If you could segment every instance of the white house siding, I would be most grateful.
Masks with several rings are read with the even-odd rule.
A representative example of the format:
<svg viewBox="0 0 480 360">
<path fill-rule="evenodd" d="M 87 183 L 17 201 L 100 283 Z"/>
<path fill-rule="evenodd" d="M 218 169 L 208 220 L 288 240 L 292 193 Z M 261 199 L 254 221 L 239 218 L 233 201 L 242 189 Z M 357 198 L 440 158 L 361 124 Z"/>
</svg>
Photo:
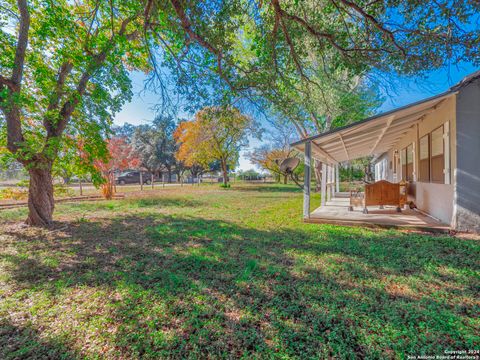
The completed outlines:
<svg viewBox="0 0 480 360">
<path fill-rule="evenodd" d="M 419 209 L 425 212 L 447 224 L 451 224 L 453 212 L 454 190 L 453 185 L 416 182 L 416 204 Z"/>
</svg>

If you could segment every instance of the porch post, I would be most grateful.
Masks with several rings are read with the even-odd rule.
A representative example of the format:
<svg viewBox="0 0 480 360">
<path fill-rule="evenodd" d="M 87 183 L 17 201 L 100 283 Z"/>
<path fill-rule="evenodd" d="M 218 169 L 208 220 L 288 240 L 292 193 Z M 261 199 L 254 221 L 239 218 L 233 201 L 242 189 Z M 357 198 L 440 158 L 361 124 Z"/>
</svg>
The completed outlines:
<svg viewBox="0 0 480 360">
<path fill-rule="evenodd" d="M 330 165 L 330 172 L 329 170 L 330 175 L 328 180 L 329 184 L 328 189 L 328 200 L 332 200 L 334 191 L 335 191 L 333 185 L 334 187 L 333 180 L 333 175 L 334 177 L 333 170 L 333 165 Z"/>
<path fill-rule="evenodd" d="M 337 163 L 335 166 L 335 187 L 336 193 L 339 193 L 339 166 Z"/>
<path fill-rule="evenodd" d="M 327 169 L 326 184 L 326 201 L 328 202 L 331 198 L 330 184 L 331 180 L 331 166 L 329 165 L 327 165 Z"/>
<path fill-rule="evenodd" d="M 303 213 L 303 218 L 307 220 L 310 216 L 310 197 L 311 175 L 311 142 L 307 141 L 305 144 L 304 155 L 304 190 Z"/>
<path fill-rule="evenodd" d="M 325 206 L 326 202 L 326 191 L 327 171 L 327 167 L 326 163 L 322 162 L 322 170 L 321 175 L 322 173 L 321 184 L 321 206 Z"/>
</svg>

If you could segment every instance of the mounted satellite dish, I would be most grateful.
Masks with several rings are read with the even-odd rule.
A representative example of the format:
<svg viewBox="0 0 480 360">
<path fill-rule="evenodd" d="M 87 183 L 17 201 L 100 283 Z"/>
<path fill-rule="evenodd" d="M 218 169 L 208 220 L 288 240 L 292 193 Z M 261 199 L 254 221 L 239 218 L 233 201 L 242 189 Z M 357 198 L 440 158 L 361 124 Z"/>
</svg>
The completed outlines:
<svg viewBox="0 0 480 360">
<path fill-rule="evenodd" d="M 287 158 L 282 161 L 280 165 L 280 171 L 289 174 L 291 174 L 298 165 L 299 165 L 300 159 L 295 157 L 290 157 L 292 158 Z"/>
</svg>

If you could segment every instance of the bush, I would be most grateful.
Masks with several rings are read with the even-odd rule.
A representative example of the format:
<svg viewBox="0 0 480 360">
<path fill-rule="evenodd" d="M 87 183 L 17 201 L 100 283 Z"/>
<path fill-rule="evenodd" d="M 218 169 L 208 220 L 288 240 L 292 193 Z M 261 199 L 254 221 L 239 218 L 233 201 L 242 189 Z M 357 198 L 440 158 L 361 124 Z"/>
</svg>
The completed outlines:
<svg viewBox="0 0 480 360">
<path fill-rule="evenodd" d="M 14 187 L 7 188 L 0 190 L 0 199 L 5 200 L 26 200 L 28 197 L 28 179 L 27 184 L 22 186 L 22 188 Z M 61 197 L 65 197 L 74 196 L 75 194 L 73 190 L 62 184 L 55 184 L 53 188 L 54 192 L 54 196 Z"/>
<path fill-rule="evenodd" d="M 29 180 L 27 179 L 23 179 L 25 180 L 19 180 L 21 181 L 17 182 L 16 186 L 20 187 L 24 187 L 28 188 L 29 186 Z"/>
<path fill-rule="evenodd" d="M 26 200 L 28 197 L 28 189 L 22 188 L 16 188 L 10 187 L 12 188 L 6 188 L 0 191 L 0 199 L 5 200 Z M 74 196 L 75 192 L 71 189 L 61 184 L 56 184 L 58 185 L 54 185 L 54 196 L 63 197 Z"/>
<path fill-rule="evenodd" d="M 226 188 L 224 189 L 229 188 L 232 186 L 228 183 L 226 184 L 224 184 L 222 183 L 220 186 L 222 188 Z"/>
<path fill-rule="evenodd" d="M 54 196 L 65 197 L 73 196 L 75 195 L 74 191 L 63 184 L 54 184 Z"/>
<path fill-rule="evenodd" d="M 358 167 L 349 166 L 349 167 L 344 168 L 340 168 L 339 174 L 340 180 L 341 181 L 361 181 L 365 178 L 365 174 L 364 170 Z"/>
<path fill-rule="evenodd" d="M 10 188 L 6 188 L 1 190 L 0 191 L 0 199 L 7 200 L 24 200 L 28 198 L 28 190 L 26 189 Z"/>
</svg>

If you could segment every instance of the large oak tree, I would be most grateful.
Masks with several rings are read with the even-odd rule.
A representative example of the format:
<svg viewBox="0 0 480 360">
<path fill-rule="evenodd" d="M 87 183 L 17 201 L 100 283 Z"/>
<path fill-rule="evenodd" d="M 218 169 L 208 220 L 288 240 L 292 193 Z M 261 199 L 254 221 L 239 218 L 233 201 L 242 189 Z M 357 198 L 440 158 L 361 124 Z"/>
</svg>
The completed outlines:
<svg viewBox="0 0 480 360">
<path fill-rule="evenodd" d="M 78 140 L 90 154 L 105 155 L 106 151 L 103 135 L 108 131 L 112 116 L 131 95 L 127 68 L 146 68 L 146 56 L 140 35 L 152 5 L 149 1 L 128 2 L 116 1 L 85 1 L 81 2 L 61 1 L 54 2 L 18 0 L 16 5 L 9 1 L 2 1 L 2 30 L 0 34 L 0 41 L 3 51 L 0 55 L 0 108 L 6 121 L 7 147 L 15 159 L 27 167 L 30 177 L 27 224 L 46 225 L 51 222 L 54 205 L 52 186 L 52 166 L 64 143 L 64 133 L 76 133 Z"/>
</svg>

